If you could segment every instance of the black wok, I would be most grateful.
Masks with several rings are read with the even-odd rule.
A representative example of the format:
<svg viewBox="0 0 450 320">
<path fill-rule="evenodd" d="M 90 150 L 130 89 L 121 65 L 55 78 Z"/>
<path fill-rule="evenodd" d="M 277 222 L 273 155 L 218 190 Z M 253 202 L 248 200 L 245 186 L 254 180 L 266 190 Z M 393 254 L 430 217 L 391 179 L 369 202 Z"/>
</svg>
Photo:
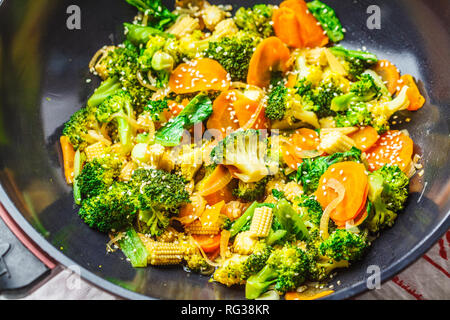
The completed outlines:
<svg viewBox="0 0 450 320">
<path fill-rule="evenodd" d="M 66 266 L 78 266 L 82 276 L 89 281 L 124 298 L 203 299 L 243 299 L 243 290 L 225 287 L 216 283 L 208 283 L 208 277 L 186 273 L 180 268 L 159 268 L 133 269 L 120 252 L 106 254 L 107 236 L 91 229 L 78 218 L 71 193 L 63 178 L 58 140 L 64 123 L 74 111 L 82 106 L 100 81 L 88 72 L 88 62 L 97 49 L 106 44 L 118 44 L 122 38 L 122 22 L 130 21 L 136 12 L 122 0 L 71 1 L 55 0 L 5 0 L 0 9 L 0 198 L 4 208 L 3 219 L 10 218 L 9 227 L 13 225 L 41 249 L 51 260 Z M 450 227 L 450 170 L 448 164 L 449 149 L 450 79 L 448 68 L 450 62 L 449 1 L 401 0 L 381 1 L 369 0 L 327 0 L 335 8 L 347 31 L 344 45 L 353 48 L 365 47 L 379 56 L 391 60 L 404 73 L 410 73 L 419 80 L 419 86 L 427 101 L 426 105 L 416 113 L 404 113 L 412 118 L 412 122 L 400 124 L 395 127 L 409 130 L 425 168 L 423 176 L 416 175 L 412 180 L 410 197 L 404 212 L 400 214 L 394 227 L 386 231 L 376 240 L 367 256 L 363 261 L 340 273 L 334 280 L 341 283 L 329 298 L 342 299 L 354 296 L 366 290 L 367 268 L 371 265 L 379 265 L 383 282 L 392 277 L 421 256 Z M 65 11 L 72 3 L 81 7 L 81 30 L 69 30 L 66 24 L 69 14 Z M 371 30 L 366 26 L 368 5 L 378 5 L 381 10 L 381 29 Z M 260 1 L 246 1 L 228 0 L 230 4 L 248 6 Z"/>
</svg>

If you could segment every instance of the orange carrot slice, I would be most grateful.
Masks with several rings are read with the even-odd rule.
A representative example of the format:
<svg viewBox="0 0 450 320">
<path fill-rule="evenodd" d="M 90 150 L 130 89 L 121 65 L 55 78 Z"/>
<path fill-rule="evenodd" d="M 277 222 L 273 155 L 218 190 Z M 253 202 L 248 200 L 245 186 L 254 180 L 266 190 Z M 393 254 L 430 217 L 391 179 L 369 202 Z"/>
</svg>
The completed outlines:
<svg viewBox="0 0 450 320">
<path fill-rule="evenodd" d="M 272 16 L 273 26 L 276 36 L 282 40 L 286 44 L 290 47 L 299 48 L 303 48 L 303 42 L 300 25 L 294 10 L 285 6 L 274 11 Z"/>
<path fill-rule="evenodd" d="M 289 8 L 294 11 L 300 26 L 300 33 L 302 38 L 303 46 L 301 47 L 309 47 L 309 48 L 325 46 L 329 41 L 328 37 L 315 17 L 310 13 L 308 9 L 305 1 L 301 0 L 287 0 L 280 3 L 280 8 Z"/>
<path fill-rule="evenodd" d="M 220 246 L 220 240 L 221 236 L 222 235 L 218 234 L 212 237 L 209 235 L 191 235 L 194 239 L 200 246 L 205 253 L 211 253 L 217 250 L 219 250 Z"/>
<path fill-rule="evenodd" d="M 388 60 L 379 60 L 376 66 L 374 67 L 374 71 L 381 76 L 382 80 L 386 83 L 386 86 L 388 90 L 391 95 L 395 93 L 397 91 L 398 83 L 399 79 L 400 81 L 400 74 L 398 68 Z"/>
<path fill-rule="evenodd" d="M 180 208 L 179 216 L 178 216 L 177 220 L 186 225 L 187 224 L 191 223 L 200 217 L 204 211 L 206 206 L 207 202 L 203 197 L 197 194 L 193 194 L 190 198 L 191 202 L 184 205 Z"/>
<path fill-rule="evenodd" d="M 289 88 L 293 88 L 296 85 L 297 81 L 297 76 L 298 75 L 290 73 L 292 74 L 289 74 L 287 78 L 287 82 L 285 86 Z"/>
<path fill-rule="evenodd" d="M 361 209 L 357 215 L 353 220 L 352 224 L 353 226 L 357 226 L 363 223 L 366 218 L 368 217 L 367 206 L 368 204 L 367 197 L 369 189 L 369 186 L 367 186 L 364 195 L 365 193 L 364 198 L 365 200 L 362 205 Z M 351 222 L 351 220 L 349 221 L 340 221 L 336 220 L 335 223 L 339 229 L 345 229 L 347 226 L 347 222 Z"/>
<path fill-rule="evenodd" d="M 226 186 L 226 187 L 204 197 L 208 204 L 209 205 L 213 205 L 219 202 L 223 201 L 228 202 L 234 200 L 235 198 L 232 193 L 232 192 L 228 186 Z"/>
<path fill-rule="evenodd" d="M 243 130 L 252 129 L 267 129 L 269 126 L 269 122 L 265 115 L 265 107 L 263 103 L 258 103 L 257 109 L 254 112 L 250 117 L 250 118 L 242 127 Z"/>
<path fill-rule="evenodd" d="M 285 300 L 313 300 L 321 298 L 329 295 L 335 292 L 332 290 L 326 290 L 316 293 L 312 293 L 312 294 L 307 291 L 302 293 L 294 291 L 295 292 L 287 292 L 285 295 Z"/>
<path fill-rule="evenodd" d="M 231 133 L 239 128 L 239 121 L 234 110 L 234 104 L 237 99 L 236 92 L 238 90 L 231 90 L 229 91 L 224 91 L 217 97 L 213 103 L 213 111 L 207 122 L 207 129 L 212 130 L 218 130 L 223 137 L 227 134 Z"/>
<path fill-rule="evenodd" d="M 425 102 L 425 98 L 421 95 L 419 90 L 414 79 L 411 75 L 407 74 L 401 76 L 400 80 L 399 91 L 406 85 L 409 87 L 407 91 L 407 95 L 410 102 L 410 104 L 408 108 L 408 110 L 413 111 L 420 109 L 424 104 Z"/>
<path fill-rule="evenodd" d="M 227 167 L 221 164 L 219 164 L 214 170 L 208 178 L 202 183 L 202 187 L 198 194 L 204 197 L 212 194 L 225 188 L 232 179 L 232 176 Z"/>
<path fill-rule="evenodd" d="M 194 92 L 214 90 L 219 91 L 223 91 L 228 89 L 230 85 L 230 79 L 228 74 L 224 68 L 215 60 L 207 58 L 203 58 L 195 60 L 189 62 L 180 64 L 172 73 L 169 80 L 169 85 L 173 92 L 177 94 L 193 93 Z"/>
<path fill-rule="evenodd" d="M 247 83 L 251 85 L 255 85 L 262 88 L 269 86 L 273 72 L 278 71 L 287 72 L 287 63 L 290 57 L 290 52 L 287 46 L 277 37 L 269 37 L 262 41 L 257 47 L 251 58 L 247 78 Z"/>
<path fill-rule="evenodd" d="M 268 127 L 268 123 L 265 117 L 264 106 L 260 101 L 256 101 L 249 98 L 239 90 L 233 89 L 221 93 L 215 100 L 213 104 L 213 112 L 207 123 L 207 128 L 212 129 L 219 130 L 222 135 L 222 137 L 240 128 L 247 129 L 264 129 Z"/>
<path fill-rule="evenodd" d="M 373 171 L 377 170 L 386 164 L 394 165 L 398 165 L 401 170 L 404 171 L 408 168 L 412 160 L 413 148 L 413 143 L 412 139 L 400 131 L 396 130 L 390 130 L 383 134 L 377 142 L 367 152 L 367 159 L 369 166 L 369 170 Z"/>
<path fill-rule="evenodd" d="M 200 221 L 203 227 L 204 226 L 209 226 L 214 225 L 218 221 L 220 213 L 222 209 L 225 204 L 224 200 L 221 201 L 205 209 L 200 217 Z"/>
<path fill-rule="evenodd" d="M 355 141 L 356 147 L 364 152 L 368 150 L 378 141 L 379 137 L 378 133 L 374 128 L 370 126 L 366 126 L 361 128 L 357 131 L 350 134 L 349 137 Z"/>
<path fill-rule="evenodd" d="M 329 179 L 334 179 L 343 185 L 346 191 L 343 199 L 334 210 L 331 211 L 330 216 L 331 220 L 339 222 L 337 224 L 342 225 L 342 222 L 348 221 L 354 219 L 360 211 L 367 198 L 367 194 L 368 177 L 364 165 L 360 163 L 349 161 L 336 163 L 330 166 L 320 179 L 318 188 L 315 193 L 318 202 L 325 208 L 338 196 L 334 189 L 329 187 L 327 183 Z"/>
<path fill-rule="evenodd" d="M 312 150 L 316 150 L 320 142 L 317 132 L 311 129 L 306 128 L 302 128 L 296 130 L 287 140 L 283 145 L 283 158 L 286 164 L 292 169 L 297 170 L 299 165 L 303 160 L 301 159 L 306 158 L 306 153 Z"/>
<path fill-rule="evenodd" d="M 61 136 L 60 139 L 61 148 L 63 157 L 63 164 L 65 177 L 66 181 L 69 185 L 73 183 L 74 175 L 74 165 L 75 151 L 68 137 L 66 136 Z"/>
</svg>

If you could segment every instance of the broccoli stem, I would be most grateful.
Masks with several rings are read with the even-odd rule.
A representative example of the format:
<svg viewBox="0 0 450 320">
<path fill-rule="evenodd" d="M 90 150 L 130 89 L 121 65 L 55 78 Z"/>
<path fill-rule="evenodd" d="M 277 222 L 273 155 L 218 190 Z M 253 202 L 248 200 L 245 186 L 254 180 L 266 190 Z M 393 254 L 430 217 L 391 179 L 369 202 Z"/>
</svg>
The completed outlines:
<svg viewBox="0 0 450 320">
<path fill-rule="evenodd" d="M 229 231 L 231 232 L 230 236 L 233 237 L 238 233 L 240 232 L 240 231 L 248 221 L 252 219 L 254 212 L 258 205 L 258 202 L 254 201 L 247 209 L 232 225 Z"/>
<path fill-rule="evenodd" d="M 107 98 L 113 94 L 119 91 L 121 87 L 121 85 L 117 77 L 111 77 L 113 78 L 109 78 L 103 82 L 102 83 L 96 90 L 92 96 L 91 96 L 87 102 L 88 107 L 93 108 L 98 106 Z"/>
<path fill-rule="evenodd" d="M 148 259 L 149 254 L 146 248 L 142 242 L 139 236 L 134 229 L 130 229 L 125 232 L 125 236 L 120 239 L 119 244 L 121 249 L 125 255 L 130 261 L 133 267 L 146 267 Z"/>
<path fill-rule="evenodd" d="M 287 234 L 287 231 L 282 229 L 274 231 L 271 229 L 268 236 L 267 237 L 266 242 L 268 245 L 272 245 L 283 239 Z"/>
<path fill-rule="evenodd" d="M 276 282 L 278 275 L 276 270 L 267 265 L 256 274 L 251 276 L 247 280 L 245 289 L 246 299 L 256 299 L 262 294 L 267 291 L 268 287 Z"/>
<path fill-rule="evenodd" d="M 338 46 L 334 46 L 336 47 L 331 47 L 330 49 L 334 55 L 345 58 L 350 59 L 359 59 L 365 61 L 372 62 L 370 63 L 375 63 L 379 60 L 378 59 L 376 55 L 368 52 L 355 50 L 346 49 L 342 47 Z"/>
<path fill-rule="evenodd" d="M 121 141 L 123 151 L 126 153 L 131 150 L 132 146 L 132 129 L 127 119 L 117 117 L 119 118 L 116 119 L 117 123 L 119 136 L 120 143 Z"/>
<path fill-rule="evenodd" d="M 143 26 L 136 25 L 128 23 L 123 23 L 127 31 L 128 29 L 127 36 L 127 40 L 136 46 L 138 46 L 141 44 L 146 44 L 152 36 L 160 36 L 164 38 L 173 38 L 174 36 L 172 35 L 151 27 Z"/>
</svg>

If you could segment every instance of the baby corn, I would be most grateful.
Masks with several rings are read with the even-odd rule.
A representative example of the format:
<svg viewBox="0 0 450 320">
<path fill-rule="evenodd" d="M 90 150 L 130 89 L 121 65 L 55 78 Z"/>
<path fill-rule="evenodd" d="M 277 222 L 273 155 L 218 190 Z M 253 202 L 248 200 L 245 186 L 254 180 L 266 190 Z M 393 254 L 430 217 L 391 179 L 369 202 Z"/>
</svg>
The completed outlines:
<svg viewBox="0 0 450 320">
<path fill-rule="evenodd" d="M 341 132 L 337 131 L 333 131 L 333 132 L 322 135 L 321 134 L 320 148 L 330 155 L 339 152 L 345 152 L 351 149 L 356 144 L 352 139 Z"/>
<path fill-rule="evenodd" d="M 202 224 L 200 220 L 196 220 L 190 224 L 185 227 L 186 232 L 191 234 L 198 235 L 214 235 L 219 233 L 220 229 L 220 227 L 218 223 L 217 223 L 210 225 L 206 225 Z"/>
<path fill-rule="evenodd" d="M 184 248 L 180 244 L 174 243 L 163 242 L 155 241 L 147 241 L 145 244 L 149 254 L 148 262 L 152 265 L 165 265 L 178 264 L 182 262 L 184 253 Z"/>
<path fill-rule="evenodd" d="M 98 142 L 86 147 L 84 151 L 86 156 L 86 160 L 89 162 L 93 160 L 95 158 L 100 158 L 104 156 L 105 154 L 105 147 L 103 143 L 102 142 Z"/>
<path fill-rule="evenodd" d="M 264 206 L 255 209 L 254 213 L 250 227 L 250 232 L 253 236 L 258 237 L 265 237 L 268 235 L 271 228 L 273 217 L 272 209 L 268 207 Z"/>
</svg>

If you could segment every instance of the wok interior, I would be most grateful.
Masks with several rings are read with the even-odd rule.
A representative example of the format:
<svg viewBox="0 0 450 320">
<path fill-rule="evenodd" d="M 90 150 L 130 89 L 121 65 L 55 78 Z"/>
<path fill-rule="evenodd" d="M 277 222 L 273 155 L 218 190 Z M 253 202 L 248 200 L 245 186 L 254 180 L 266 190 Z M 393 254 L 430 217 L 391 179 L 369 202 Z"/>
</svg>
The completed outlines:
<svg viewBox="0 0 450 320">
<path fill-rule="evenodd" d="M 91 229 L 78 218 L 70 187 L 64 181 L 58 140 L 64 123 L 74 111 L 82 107 L 100 81 L 88 71 L 88 63 L 94 53 L 105 44 L 119 44 L 122 38 L 122 23 L 131 20 L 136 11 L 121 0 L 112 1 L 104 0 L 84 2 L 80 5 L 82 16 L 82 30 L 68 30 L 66 25 L 68 1 L 45 0 L 37 1 L 8 1 L 0 8 L 0 82 L 2 106 L 0 110 L 0 179 L 6 202 L 10 199 L 18 210 L 40 235 L 35 232 L 29 234 L 36 239 L 45 238 L 48 242 L 42 249 L 58 254 L 55 258 L 67 265 L 74 263 L 82 267 L 87 278 L 95 282 L 101 278 L 148 297 L 171 299 L 236 299 L 245 297 L 242 288 L 227 288 L 220 284 L 207 282 L 209 277 L 186 273 L 180 267 L 133 269 L 120 252 L 106 253 L 107 236 Z M 417 112 L 401 114 L 413 120 L 394 128 L 409 129 L 425 168 L 423 176 L 416 175 L 411 182 L 411 195 L 404 213 L 400 214 L 394 227 L 386 231 L 375 242 L 364 260 L 339 273 L 332 283 L 340 281 L 341 285 L 335 286 L 337 293 L 331 298 L 345 298 L 365 290 L 368 265 L 378 265 L 383 273 L 383 279 L 392 276 L 426 250 L 439 235 L 436 231 L 448 230 L 450 201 L 448 196 L 450 188 L 447 160 L 449 151 L 448 108 L 449 102 L 448 77 L 449 53 L 448 19 L 440 16 L 443 4 L 420 1 L 392 1 L 380 3 L 382 18 L 382 30 L 370 30 L 366 27 L 367 7 L 374 1 L 327 1 L 337 12 L 347 30 L 346 39 L 342 45 L 352 48 L 365 47 L 379 56 L 391 60 L 403 73 L 410 73 L 420 80 L 419 85 L 427 100 L 426 105 Z M 229 3 L 239 7 L 243 1 L 209 1 L 213 3 Z M 258 1 L 246 1 L 245 5 L 250 6 Z M 275 4 L 279 1 L 261 1 Z"/>
</svg>

